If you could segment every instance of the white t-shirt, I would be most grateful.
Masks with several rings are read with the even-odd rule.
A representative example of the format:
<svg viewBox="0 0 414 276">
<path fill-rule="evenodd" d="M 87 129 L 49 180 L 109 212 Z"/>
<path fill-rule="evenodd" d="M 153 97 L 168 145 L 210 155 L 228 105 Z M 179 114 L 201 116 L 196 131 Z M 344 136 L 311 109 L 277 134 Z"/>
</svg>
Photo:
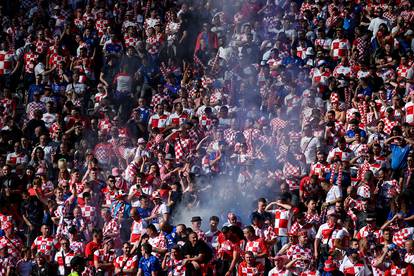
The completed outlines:
<svg viewBox="0 0 414 276">
<path fill-rule="evenodd" d="M 56 115 L 52 113 L 44 113 L 42 119 L 44 121 L 47 128 L 50 128 L 52 124 L 56 121 Z"/>
<path fill-rule="evenodd" d="M 325 202 L 330 202 L 334 200 L 342 197 L 342 190 L 337 186 L 335 185 L 334 184 L 328 192 L 326 196 Z M 327 208 L 329 209 L 334 209 L 335 207 L 336 206 L 332 205 Z"/>
<path fill-rule="evenodd" d="M 39 74 L 43 74 L 45 71 L 45 65 L 41 62 L 40 62 L 35 66 L 34 71 L 35 76 L 36 78 Z"/>
<path fill-rule="evenodd" d="M 305 156 L 307 165 L 308 164 L 310 164 L 314 162 L 316 158 L 316 149 L 321 146 L 320 140 L 318 138 L 311 136 L 313 137 L 304 137 L 301 139 L 300 146 Z"/>
<path fill-rule="evenodd" d="M 373 32 L 373 36 L 375 37 L 379 29 L 379 27 L 381 24 L 385 24 L 389 30 L 389 26 L 388 21 L 385 20 L 385 18 L 383 19 L 377 17 L 377 18 L 372 19 L 368 28 L 368 30 L 369 30 Z"/>
<path fill-rule="evenodd" d="M 136 186 L 137 185 L 132 185 L 129 190 L 129 192 L 128 196 L 132 196 L 131 201 L 131 206 L 134 207 L 140 207 L 140 203 L 138 194 L 138 190 Z"/>
</svg>

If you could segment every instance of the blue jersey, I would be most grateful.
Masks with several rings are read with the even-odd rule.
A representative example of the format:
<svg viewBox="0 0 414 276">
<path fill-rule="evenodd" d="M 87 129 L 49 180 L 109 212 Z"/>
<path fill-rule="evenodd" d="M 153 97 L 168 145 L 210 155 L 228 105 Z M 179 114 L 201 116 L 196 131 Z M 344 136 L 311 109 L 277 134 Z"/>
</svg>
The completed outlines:
<svg viewBox="0 0 414 276">
<path fill-rule="evenodd" d="M 159 271 L 160 269 L 160 264 L 158 258 L 155 258 L 157 257 L 151 255 L 149 258 L 141 257 L 138 267 L 142 270 L 142 275 L 147 276 L 151 276 L 152 272 Z"/>
</svg>

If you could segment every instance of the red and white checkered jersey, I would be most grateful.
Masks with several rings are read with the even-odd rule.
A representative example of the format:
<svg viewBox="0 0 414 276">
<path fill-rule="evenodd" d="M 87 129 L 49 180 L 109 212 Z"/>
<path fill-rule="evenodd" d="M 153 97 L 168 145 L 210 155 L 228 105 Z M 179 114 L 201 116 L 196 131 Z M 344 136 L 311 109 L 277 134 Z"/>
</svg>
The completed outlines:
<svg viewBox="0 0 414 276">
<path fill-rule="evenodd" d="M 281 209 L 283 208 L 279 208 L 271 212 L 274 214 L 274 229 L 275 235 L 280 236 L 287 236 L 288 233 L 291 225 L 292 214 L 291 210 Z"/>
<path fill-rule="evenodd" d="M 344 57 L 348 56 L 348 53 L 351 47 L 349 42 L 348 39 L 336 39 L 334 40 L 333 40 L 330 48 L 332 52 L 332 57 L 335 61 L 342 57 Z"/>
<path fill-rule="evenodd" d="M 108 20 L 104 19 L 100 19 L 96 20 L 95 26 L 98 32 L 98 36 L 101 37 L 104 33 L 106 29 L 109 25 L 109 24 Z"/>
<path fill-rule="evenodd" d="M 149 120 L 149 125 L 150 125 L 152 129 L 157 128 L 161 131 L 163 131 L 165 128 L 167 124 L 168 115 L 164 114 L 160 115 L 159 114 L 155 114 L 151 116 Z"/>
<path fill-rule="evenodd" d="M 8 222 L 12 222 L 13 220 L 12 216 L 8 215 L 3 215 L 5 214 L 0 213 L 0 228 L 3 229 L 4 229 L 5 223 Z"/>
<path fill-rule="evenodd" d="M 384 132 L 389 135 L 391 134 L 392 128 L 399 125 L 399 122 L 394 120 L 391 120 L 387 118 L 385 118 L 381 120 L 384 122 Z"/>
<path fill-rule="evenodd" d="M 396 196 L 400 194 L 401 190 L 400 191 L 400 186 L 397 180 L 396 179 L 392 179 L 392 180 L 383 181 L 381 185 L 381 194 L 384 198 L 389 199 L 395 198 Z"/>
<path fill-rule="evenodd" d="M 244 251 L 252 251 L 255 256 L 259 254 L 266 253 L 268 254 L 268 249 L 265 242 L 262 238 L 258 238 L 253 241 L 246 241 L 245 247 Z M 256 258 L 256 261 L 261 263 L 264 264 L 265 262 L 265 258 Z"/>
<path fill-rule="evenodd" d="M 196 145 L 196 143 L 193 139 L 189 138 L 183 139 L 185 138 L 179 138 L 177 139 L 176 139 L 174 147 L 175 157 L 177 160 L 181 160 L 183 158 L 188 157 L 189 153 L 190 155 L 192 151 Z"/>
<path fill-rule="evenodd" d="M 348 148 L 347 148 L 344 150 L 342 150 L 338 147 L 336 147 L 329 152 L 327 159 L 328 163 L 334 162 L 333 161 L 337 158 L 338 158 L 343 162 L 349 162 L 354 156 L 354 155 L 353 151 Z"/>
<path fill-rule="evenodd" d="M 98 121 L 98 129 L 104 133 L 108 133 L 110 130 L 112 126 L 112 124 L 109 119 L 110 118 L 103 118 Z"/>
<path fill-rule="evenodd" d="M 357 195 L 363 198 L 369 199 L 371 196 L 371 190 L 369 186 L 363 183 L 362 183 L 358 186 L 357 191 Z"/>
<path fill-rule="evenodd" d="M 307 47 L 303 47 L 299 46 L 295 49 L 297 50 L 297 55 L 296 53 L 297 57 L 298 57 L 303 60 L 306 59 L 306 53 Z"/>
<path fill-rule="evenodd" d="M 310 76 L 312 79 L 312 84 L 315 85 L 321 84 L 323 85 L 327 85 L 328 78 L 331 77 L 332 73 L 330 69 L 329 68 L 325 68 L 321 70 L 317 68 L 312 68 L 310 72 Z"/>
<path fill-rule="evenodd" d="M 0 237 L 0 245 L 4 248 L 6 245 L 8 254 L 14 258 L 19 258 L 21 257 L 21 253 L 20 251 L 23 245 L 23 243 L 21 239 L 16 236 L 12 238 L 7 238 L 3 236 L 4 237 Z"/>
<path fill-rule="evenodd" d="M 4 108 L 4 113 L 2 114 L 10 114 L 15 111 L 17 106 L 15 101 L 12 99 L 5 98 L 0 100 L 0 106 L 1 104 Z"/>
<path fill-rule="evenodd" d="M 177 114 L 176 112 L 171 114 L 170 114 L 167 120 L 167 123 L 166 123 L 168 126 L 173 125 L 181 126 L 185 121 L 189 119 L 189 115 L 187 113 L 183 112 L 182 114 Z"/>
<path fill-rule="evenodd" d="M 168 272 L 168 276 L 184 276 L 185 274 L 186 268 L 184 264 L 183 265 L 183 260 L 181 260 L 173 259 L 169 258 L 166 263 L 166 265 Z"/>
<path fill-rule="evenodd" d="M 199 117 L 199 123 L 200 127 L 201 127 L 207 130 L 211 130 L 210 129 L 212 125 L 212 120 L 209 118 L 204 114 Z"/>
<path fill-rule="evenodd" d="M 370 260 L 371 269 L 372 267 L 373 276 L 384 276 L 385 274 L 384 270 L 385 272 L 386 267 L 384 263 L 379 264 L 381 265 L 375 266 L 377 262 L 377 258 L 372 258 L 371 262 Z"/>
<path fill-rule="evenodd" d="M 332 39 L 328 38 L 319 38 L 315 40 L 314 45 L 315 43 L 315 48 L 318 48 L 316 47 L 320 46 L 324 49 L 322 50 L 328 51 L 330 50 L 332 42 Z"/>
<path fill-rule="evenodd" d="M 62 66 L 62 64 L 64 61 L 64 57 L 56 53 L 55 53 L 51 55 L 49 59 L 49 64 L 50 66 L 54 66 L 59 67 L 57 66 Z"/>
<path fill-rule="evenodd" d="M 30 120 L 34 118 L 34 114 L 36 110 L 41 110 L 44 114 L 46 111 L 46 106 L 44 102 L 40 101 L 33 101 L 28 104 L 26 108 L 26 113 L 28 117 L 29 121 Z"/>
<path fill-rule="evenodd" d="M 87 205 L 85 205 L 81 207 L 82 215 L 85 219 L 88 224 L 91 225 L 95 225 L 96 223 L 96 217 L 97 213 L 96 212 L 96 208 L 93 206 Z"/>
<path fill-rule="evenodd" d="M 123 270 L 127 270 L 136 269 L 138 266 L 138 257 L 137 255 L 133 255 L 133 256 L 126 257 L 124 256 L 120 256 L 115 259 L 113 263 L 114 263 L 114 267 L 119 269 L 123 268 Z"/>
<path fill-rule="evenodd" d="M 158 233 L 160 234 L 155 237 L 150 237 L 148 241 L 149 244 L 154 248 L 162 249 L 166 249 L 167 247 L 167 243 L 165 237 L 162 233 Z M 160 257 L 160 254 L 158 253 L 153 252 L 152 254 L 157 257 Z"/>
<path fill-rule="evenodd" d="M 131 229 L 130 242 L 132 243 L 137 241 L 140 239 L 141 235 L 146 233 L 146 230 L 144 226 L 142 218 L 137 221 L 135 219 L 132 224 Z"/>
<path fill-rule="evenodd" d="M 220 247 L 218 251 L 218 255 L 221 257 L 232 258 L 234 250 L 241 253 L 242 251 L 240 247 L 240 244 L 231 242 L 230 240 L 224 240 L 224 241 L 220 243 Z"/>
<path fill-rule="evenodd" d="M 283 167 L 283 175 L 287 184 L 289 185 L 289 189 L 292 191 L 300 189 L 299 188 L 299 180 L 302 171 L 300 166 L 296 166 L 291 164 L 290 162 L 286 162 Z"/>
<path fill-rule="evenodd" d="M 41 54 L 47 52 L 49 45 L 49 43 L 45 40 L 41 41 L 43 40 L 38 40 L 35 42 L 36 52 L 36 53 Z"/>
<path fill-rule="evenodd" d="M 263 264 L 261 263 L 255 263 L 255 265 L 254 266 L 250 266 L 245 262 L 247 261 L 244 261 L 240 263 L 238 267 L 238 276 L 263 276 L 264 274 L 265 269 Z"/>
<path fill-rule="evenodd" d="M 294 271 L 298 274 L 304 270 L 307 266 L 305 261 L 304 261 L 300 259 L 305 258 L 310 261 L 313 257 L 312 251 L 310 248 L 299 246 L 301 245 L 297 244 L 292 246 L 288 249 L 288 250 L 286 254 L 290 260 L 298 259 L 298 261 L 293 265 Z"/>
<path fill-rule="evenodd" d="M 328 164 L 324 164 L 320 162 L 316 162 L 312 164 L 311 163 L 310 171 L 310 175 L 317 175 L 320 177 L 318 178 L 323 178 L 324 174 L 328 173 L 330 170 L 330 165 Z"/>
<path fill-rule="evenodd" d="M 404 107 L 405 115 L 405 122 L 410 123 L 408 124 L 413 124 L 414 122 L 414 102 L 410 101 L 411 102 L 406 103 Z"/>
<path fill-rule="evenodd" d="M 306 223 L 311 224 L 317 227 L 318 227 L 321 221 L 321 216 L 316 212 L 314 213 L 305 213 L 305 219 Z"/>
<path fill-rule="evenodd" d="M 58 266 L 58 271 L 59 275 L 66 275 L 65 272 L 65 265 L 67 268 L 67 270 L 70 270 L 70 263 L 75 254 L 73 251 L 70 251 L 65 253 L 64 254 L 63 249 L 56 253 L 54 259 Z"/>
<path fill-rule="evenodd" d="M 169 95 L 162 93 L 158 93 L 154 95 L 153 94 L 151 101 L 151 107 L 155 108 L 157 105 L 165 101 L 169 102 L 170 100 L 170 99 Z"/>
<path fill-rule="evenodd" d="M 137 47 L 139 40 L 138 38 L 127 35 L 125 35 L 124 38 L 125 47 L 127 48 L 131 46 L 135 48 Z"/>
<path fill-rule="evenodd" d="M 398 267 L 392 264 L 385 272 L 384 276 L 402 276 L 411 275 L 408 272 L 407 267 Z"/>
<path fill-rule="evenodd" d="M 404 247 L 405 242 L 408 240 L 413 238 L 414 231 L 414 227 L 407 227 L 396 232 L 393 236 L 393 243 L 400 247 Z"/>
<path fill-rule="evenodd" d="M 365 239 L 369 236 L 372 236 L 378 244 L 379 243 L 382 236 L 381 230 L 375 229 L 370 225 L 368 224 L 360 229 L 357 234 L 356 237 L 359 241 L 361 239 Z"/>
<path fill-rule="evenodd" d="M 234 145 L 235 143 L 236 134 L 241 132 L 237 131 L 239 130 L 230 129 L 232 128 L 228 128 L 223 131 L 224 140 L 230 145 Z"/>
<path fill-rule="evenodd" d="M 402 65 L 402 64 L 398 66 L 397 71 L 397 75 L 399 78 L 403 78 L 406 79 L 408 74 L 408 69 L 409 71 L 410 67 L 409 65 Z"/>
<path fill-rule="evenodd" d="M 81 18 L 75 18 L 73 22 L 76 27 L 81 30 L 83 30 L 83 29 L 85 26 L 85 20 L 84 20 Z"/>
<path fill-rule="evenodd" d="M 94 149 L 94 155 L 98 161 L 102 164 L 109 164 L 114 156 L 115 156 L 112 145 L 109 143 L 100 143 L 96 145 Z"/>
<path fill-rule="evenodd" d="M 103 249 L 97 249 L 93 254 L 93 259 L 99 263 L 110 263 L 114 261 L 116 257 L 114 250 L 113 252 L 112 250 L 106 253 L 105 252 Z"/>
<path fill-rule="evenodd" d="M 273 131 L 283 129 L 287 126 L 288 122 L 283 120 L 279 118 L 275 118 L 271 120 L 270 124 L 271 126 Z"/>
<path fill-rule="evenodd" d="M 159 50 L 161 44 L 160 43 L 159 37 L 155 36 L 148 37 L 146 40 L 147 46 L 147 50 L 149 54 L 154 55 L 158 54 Z"/>
<path fill-rule="evenodd" d="M 340 271 L 344 273 L 345 275 L 364 276 L 372 275 L 368 267 L 361 262 L 356 263 L 358 264 L 354 264 L 348 259 L 350 258 L 345 258 L 343 262 L 340 267 Z"/>
<path fill-rule="evenodd" d="M 11 258 L 13 257 L 8 257 L 6 256 L 2 258 L 0 258 L 0 275 L 5 275 L 9 274 L 6 272 L 10 270 L 8 269 L 11 268 L 15 267 L 15 259 Z"/>
<path fill-rule="evenodd" d="M 31 249 L 36 249 L 37 252 L 40 252 L 44 254 L 50 259 L 52 256 L 53 250 L 58 248 L 58 241 L 53 237 L 49 237 L 45 238 L 41 236 L 38 236 L 34 241 L 31 247 L 33 248 Z"/>
<path fill-rule="evenodd" d="M 24 61 L 24 71 L 27 73 L 32 73 L 34 72 L 34 68 L 36 64 L 38 58 L 38 54 L 37 53 L 29 52 L 27 53 L 25 53 L 23 57 Z"/>
<path fill-rule="evenodd" d="M 120 233 L 120 226 L 117 220 L 112 219 L 109 221 L 104 223 L 102 230 L 103 235 L 104 237 L 109 235 L 110 234 L 115 234 Z"/>
<path fill-rule="evenodd" d="M 47 52 L 47 56 L 49 57 L 54 54 L 57 54 L 58 47 L 57 45 L 53 45 L 49 47 Z"/>
<path fill-rule="evenodd" d="M 11 73 L 13 68 L 12 68 L 14 60 L 15 60 L 15 56 L 13 51 L 6 51 L 2 50 L 1 52 L 0 50 L 0 76 L 5 75 L 7 75 Z"/>
</svg>

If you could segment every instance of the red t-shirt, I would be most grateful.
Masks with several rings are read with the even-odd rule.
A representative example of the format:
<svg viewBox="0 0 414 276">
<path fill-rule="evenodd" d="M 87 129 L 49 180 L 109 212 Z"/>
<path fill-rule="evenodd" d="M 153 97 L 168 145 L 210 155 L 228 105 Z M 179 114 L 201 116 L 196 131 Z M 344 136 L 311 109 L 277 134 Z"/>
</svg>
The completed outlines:
<svg viewBox="0 0 414 276">
<path fill-rule="evenodd" d="M 100 244 L 94 242 L 94 241 L 90 241 L 85 247 L 85 255 L 87 258 L 91 255 L 93 255 L 96 250 L 100 248 Z M 89 264 L 92 265 L 94 264 L 93 259 L 92 257 L 89 261 Z"/>
</svg>

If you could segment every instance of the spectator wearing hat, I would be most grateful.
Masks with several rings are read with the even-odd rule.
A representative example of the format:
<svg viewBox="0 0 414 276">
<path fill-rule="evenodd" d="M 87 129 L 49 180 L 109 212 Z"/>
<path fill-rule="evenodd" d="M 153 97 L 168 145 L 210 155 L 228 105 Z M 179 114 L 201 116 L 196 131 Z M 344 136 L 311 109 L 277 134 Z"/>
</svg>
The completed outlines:
<svg viewBox="0 0 414 276">
<path fill-rule="evenodd" d="M 331 256 L 330 258 L 329 256 L 328 260 L 325 261 L 322 274 L 320 275 L 325 276 L 339 276 L 344 275 L 340 270 L 339 272 L 337 265 Z"/>
<path fill-rule="evenodd" d="M 202 220 L 200 216 L 195 216 L 191 218 L 192 230 L 197 233 L 198 236 L 200 240 L 206 241 L 206 236 L 205 232 L 201 229 Z"/>
</svg>

